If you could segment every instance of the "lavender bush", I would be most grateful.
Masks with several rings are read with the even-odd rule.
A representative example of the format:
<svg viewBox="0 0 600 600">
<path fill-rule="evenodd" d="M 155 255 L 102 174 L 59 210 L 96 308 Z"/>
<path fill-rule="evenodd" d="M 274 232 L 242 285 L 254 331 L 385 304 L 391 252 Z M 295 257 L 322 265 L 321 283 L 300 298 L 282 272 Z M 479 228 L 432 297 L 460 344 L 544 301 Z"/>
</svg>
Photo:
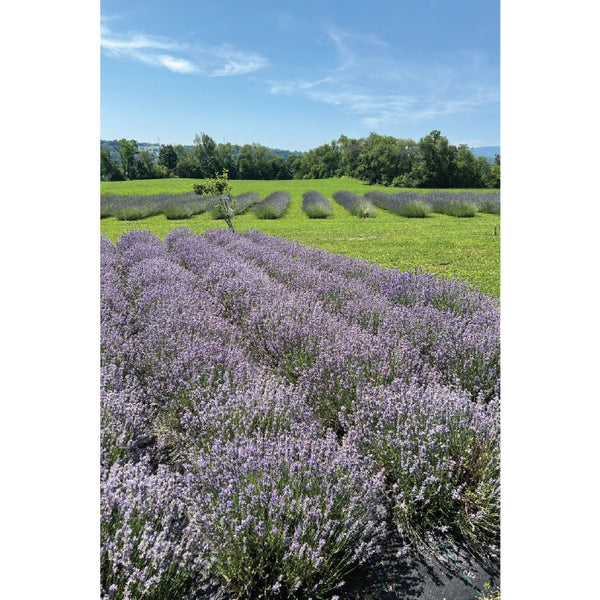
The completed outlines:
<svg viewBox="0 0 600 600">
<path fill-rule="evenodd" d="M 343 363 L 345 354 L 350 354 L 348 367 L 352 362 L 355 350 L 345 350 L 349 340 L 359 338 L 361 334 L 346 328 L 356 325 L 374 335 L 385 332 L 386 336 L 376 341 L 366 340 L 362 356 L 366 356 L 385 341 L 399 348 L 408 339 L 413 346 L 406 354 L 413 357 L 408 362 L 413 373 L 426 372 L 414 362 L 418 356 L 434 368 L 443 381 L 449 384 L 458 383 L 485 402 L 499 394 L 499 312 L 495 301 L 471 289 L 465 283 L 416 272 L 401 274 L 371 266 L 360 276 L 346 277 L 342 272 L 347 261 L 360 262 L 338 257 L 331 267 L 319 268 L 318 260 L 331 261 L 329 254 L 280 241 L 257 232 L 247 232 L 242 236 L 255 242 L 250 243 L 221 231 L 212 231 L 203 237 L 225 248 L 233 243 L 245 260 L 266 270 L 272 278 L 286 285 L 287 293 L 277 287 L 271 291 L 274 300 L 269 302 L 267 290 L 274 286 L 261 279 L 255 282 L 255 302 L 262 317 L 252 325 L 262 331 L 253 342 L 253 346 L 269 352 L 263 345 L 269 340 L 274 353 L 281 358 L 289 355 L 289 333 L 296 331 L 296 347 L 305 354 L 304 366 L 311 366 L 317 357 L 316 336 L 320 339 L 320 349 L 333 348 L 338 360 Z M 295 302 L 279 316 L 272 303 Z M 389 360 L 383 354 L 374 362 L 388 364 Z M 365 371 L 371 374 L 382 371 L 380 365 Z M 333 315 L 328 325 L 324 319 L 329 312 Z M 290 260 L 289 256 L 296 256 L 302 260 Z M 340 365 L 341 372 L 346 373 L 347 369 Z M 248 275 L 240 279 L 247 283 Z"/>
<path fill-rule="evenodd" d="M 432 211 L 438 213 L 461 218 L 470 217 L 474 217 L 477 212 L 477 208 L 473 203 L 456 201 L 457 200 L 448 199 L 450 200 L 445 200 L 433 202 Z"/>
<path fill-rule="evenodd" d="M 276 219 L 282 217 L 289 204 L 291 197 L 289 193 L 284 191 L 275 191 L 253 207 L 253 211 L 256 216 L 261 219 Z"/>
<path fill-rule="evenodd" d="M 453 533 L 455 537 L 468 543 L 474 550 L 484 553 L 497 553 L 499 541 L 499 430 L 498 413 L 495 406 L 484 406 L 473 403 L 467 395 L 439 386 L 420 387 L 396 382 L 388 388 L 365 388 L 358 394 L 352 414 L 347 439 L 356 444 L 384 470 L 392 499 L 394 519 L 401 531 L 411 538 Z"/>
<path fill-rule="evenodd" d="M 309 218 L 326 218 L 333 215 L 333 208 L 327 198 L 322 194 L 316 191 L 310 191 L 303 194 L 302 209 Z"/>
<path fill-rule="evenodd" d="M 416 216 L 426 216 L 431 210 L 430 206 L 427 204 L 423 194 L 408 192 L 398 193 L 394 194 L 376 191 L 366 192 L 365 196 L 372 204 L 378 207 L 403 216 L 413 216 L 412 213 Z"/>
<path fill-rule="evenodd" d="M 354 567 L 377 553 L 386 531 L 383 501 L 383 482 L 381 474 L 373 475 L 368 461 L 361 460 L 351 447 L 340 448 L 332 433 L 322 436 L 316 431 L 302 429 L 294 435 L 286 434 L 275 437 L 255 437 L 235 443 L 216 441 L 211 451 L 198 458 L 193 473 L 195 483 L 204 493 L 199 495 L 191 513 L 194 522 L 210 541 L 208 550 L 212 567 L 227 584 L 227 589 L 237 598 L 304 597 L 325 598 L 342 585 L 344 576 Z"/>
<path fill-rule="evenodd" d="M 423 218 L 427 217 L 430 211 L 429 206 L 425 203 L 416 201 L 407 203 L 399 212 L 400 215 L 407 218 Z"/>
<path fill-rule="evenodd" d="M 337 203 L 341 205 L 353 215 L 362 218 L 371 218 L 376 216 L 375 208 L 370 200 L 348 191 L 339 191 L 333 194 L 333 198 Z"/>
<path fill-rule="evenodd" d="M 236 443 L 238 439 L 256 436 L 275 436 L 288 433 L 301 425 L 317 425 L 317 421 L 303 396 L 292 386 L 268 374 L 255 371 L 257 377 L 254 381 L 243 382 L 238 379 L 235 385 L 225 383 L 215 389 L 199 388 L 194 391 L 186 402 L 179 403 L 163 413 L 160 419 L 160 427 L 161 435 L 159 444 L 177 449 L 179 455 L 188 456 L 199 451 L 210 451 L 216 441 Z"/>
</svg>

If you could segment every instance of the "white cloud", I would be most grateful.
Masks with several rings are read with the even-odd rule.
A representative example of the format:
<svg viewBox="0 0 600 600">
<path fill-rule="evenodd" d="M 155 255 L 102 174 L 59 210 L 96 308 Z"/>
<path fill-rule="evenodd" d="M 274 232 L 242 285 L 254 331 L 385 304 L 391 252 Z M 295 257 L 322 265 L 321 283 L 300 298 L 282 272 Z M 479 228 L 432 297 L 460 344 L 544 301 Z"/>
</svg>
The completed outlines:
<svg viewBox="0 0 600 600">
<path fill-rule="evenodd" d="M 199 72 L 199 69 L 189 61 L 185 59 L 177 58 L 172 56 L 166 55 L 161 55 L 157 57 L 159 62 L 164 66 L 174 72 L 181 73 L 192 73 Z"/>
<path fill-rule="evenodd" d="M 181 43 L 166 37 L 137 32 L 125 34 L 118 34 L 112 31 L 106 23 L 108 19 L 103 16 L 101 26 L 101 46 L 105 54 L 112 57 L 166 68 L 173 72 L 183 74 L 200 74 L 208 76 L 234 76 L 254 72 L 268 65 L 268 60 L 256 53 L 236 50 L 228 44 L 215 48 L 204 48 Z M 165 50 L 176 52 L 181 55 L 163 54 Z"/>
<path fill-rule="evenodd" d="M 146 49 L 153 50 L 158 49 L 167 50 L 179 50 L 184 48 L 181 45 L 167 39 L 154 36 L 150 36 L 143 34 L 134 34 L 128 37 L 118 36 L 113 36 L 105 27 L 101 35 L 101 46 L 103 48 L 117 52 L 121 51 L 125 52 L 129 50 L 142 49 Z"/>
</svg>

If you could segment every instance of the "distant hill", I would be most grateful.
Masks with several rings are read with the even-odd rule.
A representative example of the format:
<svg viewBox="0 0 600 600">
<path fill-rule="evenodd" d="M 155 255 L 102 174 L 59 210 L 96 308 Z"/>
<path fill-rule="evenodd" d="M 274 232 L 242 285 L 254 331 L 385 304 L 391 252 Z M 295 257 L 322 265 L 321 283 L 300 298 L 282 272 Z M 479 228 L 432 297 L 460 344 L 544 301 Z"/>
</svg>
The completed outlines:
<svg viewBox="0 0 600 600">
<path fill-rule="evenodd" d="M 482 156 L 488 158 L 492 160 L 494 159 L 496 154 L 501 154 L 500 150 L 500 146 L 488 146 L 484 147 L 470 148 L 470 149 L 475 156 Z"/>
</svg>

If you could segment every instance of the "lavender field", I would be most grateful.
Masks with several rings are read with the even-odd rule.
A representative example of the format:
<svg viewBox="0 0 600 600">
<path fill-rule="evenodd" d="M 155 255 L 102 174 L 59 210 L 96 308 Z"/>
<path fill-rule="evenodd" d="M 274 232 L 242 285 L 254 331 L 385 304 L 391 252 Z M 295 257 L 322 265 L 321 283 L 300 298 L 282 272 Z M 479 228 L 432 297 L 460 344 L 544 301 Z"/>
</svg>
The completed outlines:
<svg viewBox="0 0 600 600">
<path fill-rule="evenodd" d="M 450 540 L 487 560 L 499 553 L 500 438 L 499 309 L 497 300 L 473 290 L 467 283 L 419 272 L 404 273 L 252 231 L 209 230 L 200 236 L 179 228 L 161 240 L 145 230 L 126 232 L 115 245 L 103 237 L 101 252 L 102 425 L 101 438 L 101 577 L 103 598 L 160 599 L 345 598 L 348 576 L 374 565 L 390 544 L 399 563 L 413 550 Z"/>
</svg>

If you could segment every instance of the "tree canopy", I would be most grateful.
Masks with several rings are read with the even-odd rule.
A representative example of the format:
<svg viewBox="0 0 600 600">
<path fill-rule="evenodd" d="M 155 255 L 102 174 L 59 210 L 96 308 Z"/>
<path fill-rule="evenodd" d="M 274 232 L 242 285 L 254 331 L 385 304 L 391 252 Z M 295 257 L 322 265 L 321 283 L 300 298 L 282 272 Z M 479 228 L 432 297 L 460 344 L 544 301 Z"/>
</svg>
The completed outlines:
<svg viewBox="0 0 600 600">
<path fill-rule="evenodd" d="M 103 180 L 144 179 L 167 177 L 198 178 L 211 178 L 226 169 L 229 179 L 267 180 L 304 179 L 315 179 L 344 176 L 354 177 L 373 184 L 423 188 L 500 188 L 500 155 L 493 161 L 477 156 L 465 145 L 454 146 L 436 129 L 417 141 L 372 133 L 368 137 L 355 139 L 342 135 L 337 139 L 303 153 L 276 151 L 256 143 L 241 146 L 229 143 L 218 144 L 206 133 L 195 135 L 193 146 L 171 145 L 161 146 L 155 156 L 146 149 L 139 150 L 136 140 L 118 140 L 117 151 L 104 148 L 101 154 L 101 176 Z"/>
</svg>

